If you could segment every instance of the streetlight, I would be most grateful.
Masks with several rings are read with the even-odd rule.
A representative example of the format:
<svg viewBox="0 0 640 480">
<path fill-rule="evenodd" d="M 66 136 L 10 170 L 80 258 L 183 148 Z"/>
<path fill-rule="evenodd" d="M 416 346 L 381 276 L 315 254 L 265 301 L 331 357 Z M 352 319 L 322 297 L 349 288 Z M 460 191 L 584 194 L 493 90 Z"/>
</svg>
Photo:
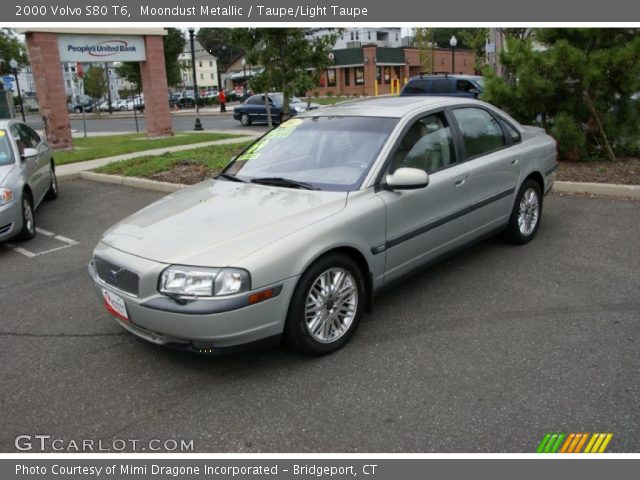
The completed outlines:
<svg viewBox="0 0 640 480">
<path fill-rule="evenodd" d="M 455 36 L 452 36 L 449 43 L 452 49 L 452 69 L 451 73 L 455 75 L 455 48 L 457 44 L 457 40 Z"/>
<path fill-rule="evenodd" d="M 195 52 L 194 47 L 194 37 L 195 29 L 192 27 L 188 29 L 190 41 L 191 55 L 192 65 L 193 83 L 194 89 L 195 109 L 196 115 L 194 129 L 196 131 L 202 131 L 203 129 L 200 119 L 199 114 L 199 105 L 198 107 L 199 100 L 197 83 L 196 76 Z"/>
<path fill-rule="evenodd" d="M 246 59 L 243 57 L 241 62 L 243 69 L 244 82 L 243 93 L 243 99 L 246 99 L 247 95 L 247 87 L 246 68 Z"/>
<path fill-rule="evenodd" d="M 16 82 L 21 113 L 23 122 L 27 123 L 26 122 L 23 103 L 21 93 L 18 76 L 18 62 L 12 58 L 9 63 L 11 69 L 12 69 Z"/>
</svg>

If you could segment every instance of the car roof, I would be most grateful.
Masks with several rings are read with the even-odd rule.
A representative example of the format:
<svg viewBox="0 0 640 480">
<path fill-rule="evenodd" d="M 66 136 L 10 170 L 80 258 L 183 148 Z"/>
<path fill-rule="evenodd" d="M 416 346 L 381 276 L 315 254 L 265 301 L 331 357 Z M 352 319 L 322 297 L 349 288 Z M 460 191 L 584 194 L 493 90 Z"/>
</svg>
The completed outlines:
<svg viewBox="0 0 640 480">
<path fill-rule="evenodd" d="M 454 79 L 479 79 L 484 77 L 477 75 L 455 74 L 438 75 L 437 74 L 426 74 L 422 75 L 412 76 L 409 80 L 432 79 L 445 79 L 449 78 Z"/>
<path fill-rule="evenodd" d="M 415 111 L 433 108 L 466 104 L 486 105 L 486 103 L 475 99 L 446 96 L 385 96 L 381 97 L 369 98 L 343 102 L 301 114 L 300 117 L 325 116 L 351 116 L 380 117 L 401 118 Z"/>
</svg>

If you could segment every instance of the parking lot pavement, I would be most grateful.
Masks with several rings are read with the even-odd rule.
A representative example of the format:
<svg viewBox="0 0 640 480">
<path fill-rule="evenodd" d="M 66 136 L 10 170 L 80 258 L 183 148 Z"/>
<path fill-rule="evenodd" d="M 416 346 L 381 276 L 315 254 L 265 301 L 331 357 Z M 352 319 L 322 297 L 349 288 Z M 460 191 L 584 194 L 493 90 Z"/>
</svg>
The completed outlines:
<svg viewBox="0 0 640 480">
<path fill-rule="evenodd" d="M 195 451 L 384 452 L 533 452 L 546 432 L 613 432 L 608 452 L 640 452 L 640 274 L 640 203 L 617 200 L 548 196 L 538 238 L 524 247 L 514 247 L 497 238 L 485 241 L 413 277 L 377 298 L 373 313 L 366 315 L 357 334 L 343 350 L 323 358 L 307 358 L 282 348 L 227 357 L 196 356 L 149 345 L 123 332 L 101 307 L 85 268 L 102 230 L 157 198 L 162 194 L 71 179 L 61 183 L 60 199 L 46 203 L 36 212 L 40 228 L 76 242 L 65 248 L 30 257 L 0 244 L 0 426 L 0 451 L 15 451 L 14 438 L 20 434 L 47 434 L 67 440 L 160 439 L 192 439 Z M 21 247 L 34 253 L 46 251 L 51 246 L 21 243 Z"/>
</svg>

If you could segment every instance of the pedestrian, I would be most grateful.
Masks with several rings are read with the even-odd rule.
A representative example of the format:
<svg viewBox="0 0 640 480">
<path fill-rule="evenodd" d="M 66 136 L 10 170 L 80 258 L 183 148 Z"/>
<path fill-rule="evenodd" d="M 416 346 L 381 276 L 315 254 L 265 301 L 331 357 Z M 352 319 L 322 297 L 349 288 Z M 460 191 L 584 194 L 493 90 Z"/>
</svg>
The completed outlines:
<svg viewBox="0 0 640 480">
<path fill-rule="evenodd" d="M 218 97 L 219 98 L 220 106 L 220 112 L 226 112 L 226 98 L 223 90 L 220 90 Z"/>
</svg>

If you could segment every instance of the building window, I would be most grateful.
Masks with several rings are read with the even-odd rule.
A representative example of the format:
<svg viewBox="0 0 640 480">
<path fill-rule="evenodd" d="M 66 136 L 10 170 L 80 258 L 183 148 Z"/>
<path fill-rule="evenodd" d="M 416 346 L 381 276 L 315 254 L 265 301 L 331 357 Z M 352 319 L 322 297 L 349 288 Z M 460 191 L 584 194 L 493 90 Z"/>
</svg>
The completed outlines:
<svg viewBox="0 0 640 480">
<path fill-rule="evenodd" d="M 201 72 L 200 74 L 200 79 L 203 80 L 204 80 L 204 76 Z"/>
<path fill-rule="evenodd" d="M 213 61 L 209 61 L 209 67 L 213 67 Z"/>
<path fill-rule="evenodd" d="M 355 75 L 355 85 L 363 85 L 365 84 L 364 75 L 364 68 L 362 67 L 358 67 L 354 69 Z"/>
<path fill-rule="evenodd" d="M 203 65 L 202 61 L 199 61 L 199 66 L 201 69 Z"/>
<path fill-rule="evenodd" d="M 215 74 L 211 73 L 210 76 L 210 77 L 213 81 L 214 78 L 214 75 Z"/>
<path fill-rule="evenodd" d="M 382 67 L 376 67 L 376 81 L 379 86 L 382 82 Z"/>
<path fill-rule="evenodd" d="M 349 68 L 345 68 L 344 70 L 343 68 L 344 76 L 344 85 L 346 86 L 350 86 L 350 75 L 351 69 Z"/>
<path fill-rule="evenodd" d="M 351 30 L 350 35 L 351 41 L 355 40 L 354 39 L 354 32 L 352 31 Z"/>
<path fill-rule="evenodd" d="M 360 36 L 359 38 L 359 31 L 356 31 L 355 36 L 356 36 L 356 40 L 359 40 Z"/>
<path fill-rule="evenodd" d="M 368 40 L 371 40 L 371 33 L 369 30 L 368 35 Z"/>
<path fill-rule="evenodd" d="M 336 87 L 336 70 L 334 69 L 328 69 L 327 72 L 327 86 L 330 87 Z"/>
</svg>

